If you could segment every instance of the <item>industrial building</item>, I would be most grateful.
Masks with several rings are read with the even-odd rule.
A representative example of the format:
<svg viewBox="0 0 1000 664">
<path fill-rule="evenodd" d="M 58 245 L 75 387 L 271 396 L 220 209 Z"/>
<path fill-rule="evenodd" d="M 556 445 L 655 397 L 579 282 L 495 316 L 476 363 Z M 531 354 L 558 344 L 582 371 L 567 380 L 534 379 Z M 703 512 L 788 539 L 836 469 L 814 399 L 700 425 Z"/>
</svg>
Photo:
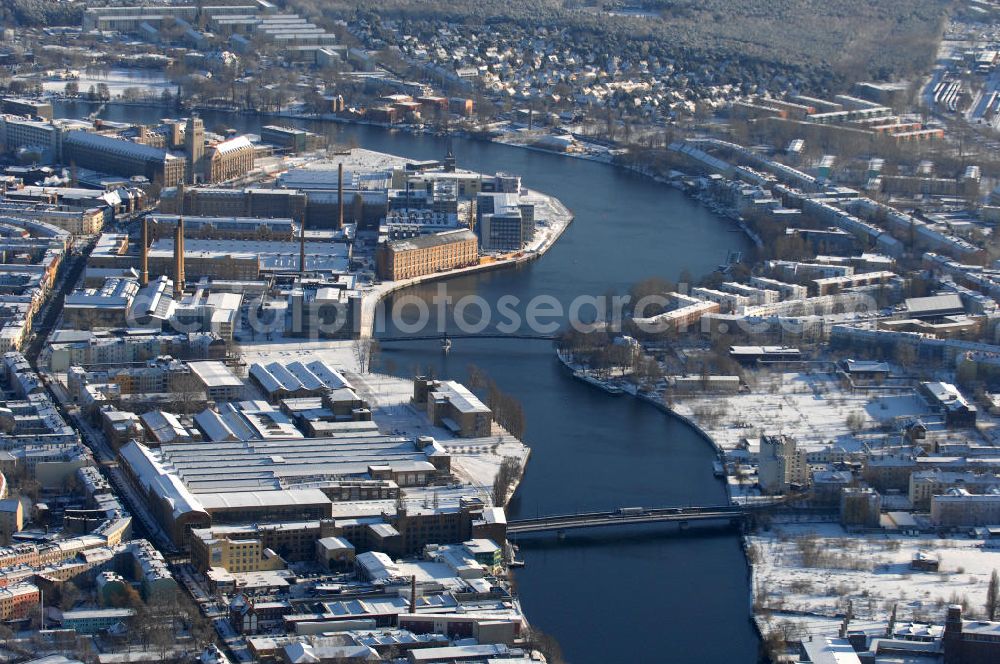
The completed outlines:
<svg viewBox="0 0 1000 664">
<path fill-rule="evenodd" d="M 942 382 L 922 382 L 919 387 L 919 391 L 932 409 L 942 414 L 946 424 L 950 427 L 975 427 L 977 416 L 977 407 L 969 402 L 954 385 Z"/>
<path fill-rule="evenodd" d="M 474 233 L 466 228 L 435 234 L 427 235 L 405 240 L 389 241 L 380 244 L 377 251 L 377 263 L 379 277 L 384 280 L 401 280 L 469 266 L 477 264 L 479 258 L 478 239 Z"/>
<path fill-rule="evenodd" d="M 491 435 L 492 411 L 464 386 L 454 381 L 439 381 L 417 376 L 414 381 L 413 404 L 426 408 L 428 418 L 434 425 L 448 428 L 453 434 L 466 438 L 485 437 Z"/>
<path fill-rule="evenodd" d="M 229 401 L 241 398 L 244 392 L 244 384 L 223 362 L 214 360 L 188 361 L 187 366 L 204 389 L 207 397 L 211 400 L 218 401 Z"/>
<path fill-rule="evenodd" d="M 39 119 L 51 122 L 53 119 L 53 108 L 50 102 L 40 100 L 6 97 L 0 100 L 0 112 L 13 115 Z"/>
<path fill-rule="evenodd" d="M 307 285 L 294 287 L 288 294 L 288 313 L 286 334 L 290 336 L 317 338 L 354 338 L 358 334 L 361 317 L 361 292 L 355 289 L 333 285 Z M 309 266 L 308 256 L 305 263 Z"/>
<path fill-rule="evenodd" d="M 216 240 L 187 238 L 184 243 L 184 274 L 186 278 L 194 280 L 205 277 L 217 280 L 250 281 L 258 279 L 262 272 L 275 273 L 299 273 L 300 247 L 298 243 L 269 240 Z M 342 273 L 347 271 L 348 263 L 347 246 L 339 244 L 309 241 L 305 243 L 306 269 L 311 272 Z M 151 275 L 168 275 L 172 280 L 176 278 L 175 254 L 174 247 L 177 241 L 165 238 L 153 241 L 148 251 L 149 269 Z"/>
<path fill-rule="evenodd" d="M 307 204 L 307 197 L 305 193 L 290 189 L 276 189 L 254 188 L 233 189 L 217 187 L 169 187 L 161 191 L 160 211 L 165 214 L 177 214 L 220 217 L 286 218 L 301 222 L 305 219 Z"/>
<path fill-rule="evenodd" d="M 166 187 L 184 183 L 186 168 L 185 160 L 169 153 L 165 150 L 117 138 L 76 130 L 72 130 L 65 133 L 62 140 L 62 160 L 66 163 L 99 171 L 130 177 L 136 175 L 143 175 L 150 181 Z"/>
<path fill-rule="evenodd" d="M 299 234 L 299 225 L 292 220 L 279 218 L 265 219 L 237 216 L 200 216 L 184 215 L 185 238 L 192 239 L 231 240 L 271 240 L 293 242 Z M 170 238 L 174 236 L 179 216 L 155 213 L 146 217 L 150 225 L 150 234 L 153 239 Z"/>
<path fill-rule="evenodd" d="M 100 289 L 86 289 L 68 294 L 65 298 L 63 309 L 63 322 L 68 328 L 79 330 L 89 330 L 97 328 L 124 328 L 130 325 L 129 315 L 132 309 L 132 304 L 139 291 L 139 283 L 134 279 L 108 278 Z"/>
<path fill-rule="evenodd" d="M 274 125 L 266 125 L 261 128 L 261 140 L 265 143 L 274 145 L 291 153 L 297 153 L 321 149 L 327 142 L 323 136 L 301 129 L 290 127 Z"/>
<path fill-rule="evenodd" d="M 12 115 L 0 115 L 0 152 L 15 152 L 21 148 L 37 151 L 42 162 L 53 162 L 58 161 L 60 154 L 60 128 L 48 121 L 34 119 Z"/>
<path fill-rule="evenodd" d="M 281 399 L 319 396 L 340 390 L 353 390 L 351 385 L 340 371 L 331 367 L 321 360 L 314 360 L 308 363 L 296 362 L 285 364 L 273 362 L 266 365 L 255 363 L 250 367 L 249 375 L 265 393 L 272 402 Z"/>
<path fill-rule="evenodd" d="M 329 484 L 335 485 L 347 478 L 390 480 L 401 486 L 421 486 L 450 473 L 450 459 L 437 444 L 382 434 L 374 422 L 337 422 L 332 437 L 199 443 L 163 444 L 156 452 L 133 440 L 120 450 L 128 478 L 145 497 L 160 522 L 177 545 L 184 545 L 188 528 L 228 523 L 261 523 L 332 518 L 334 504 L 321 488 Z"/>
<path fill-rule="evenodd" d="M 203 158 L 204 162 L 204 180 L 209 183 L 217 183 L 244 176 L 254 168 L 255 147 L 245 136 L 239 136 L 209 146 Z"/>
</svg>

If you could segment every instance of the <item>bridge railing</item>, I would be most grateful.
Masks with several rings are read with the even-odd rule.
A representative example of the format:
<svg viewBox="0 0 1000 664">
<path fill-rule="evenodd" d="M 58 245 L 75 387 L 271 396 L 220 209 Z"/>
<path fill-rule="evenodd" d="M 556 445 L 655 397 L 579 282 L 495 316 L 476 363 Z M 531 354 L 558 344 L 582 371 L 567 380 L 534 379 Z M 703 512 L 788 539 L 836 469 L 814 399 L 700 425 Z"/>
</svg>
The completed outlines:
<svg viewBox="0 0 1000 664">
<path fill-rule="evenodd" d="M 508 520 L 508 526 L 515 525 L 543 524 L 570 521 L 576 521 L 592 519 L 622 519 L 663 516 L 682 516 L 686 514 L 693 516 L 708 513 L 744 513 L 786 505 L 786 501 L 771 501 L 765 504 L 701 506 L 644 508 L 637 512 L 624 512 L 620 510 L 633 508 L 619 508 L 613 511 L 605 512 L 579 512 L 571 514 L 549 515 L 530 518 Z"/>
</svg>

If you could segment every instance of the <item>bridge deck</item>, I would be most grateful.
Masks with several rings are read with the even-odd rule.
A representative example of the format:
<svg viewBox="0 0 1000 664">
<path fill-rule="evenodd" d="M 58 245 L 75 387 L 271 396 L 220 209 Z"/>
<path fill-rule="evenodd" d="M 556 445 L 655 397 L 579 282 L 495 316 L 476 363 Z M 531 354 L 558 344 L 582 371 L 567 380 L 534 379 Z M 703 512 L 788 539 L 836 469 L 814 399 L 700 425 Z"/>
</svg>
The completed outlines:
<svg viewBox="0 0 1000 664">
<path fill-rule="evenodd" d="M 611 512 L 596 512 L 568 515 L 561 515 L 508 521 L 507 532 L 513 534 L 552 532 L 583 528 L 614 527 L 639 524 L 720 520 L 741 520 L 748 514 L 760 508 L 749 508 L 733 505 L 690 508 L 668 508 L 646 509 L 637 513 L 617 511 Z"/>
<path fill-rule="evenodd" d="M 523 340 L 542 340 L 551 341 L 556 339 L 556 335 L 530 334 L 506 334 L 498 333 L 464 334 L 438 333 L 440 334 L 422 335 L 415 335 L 403 337 L 389 337 L 375 338 L 380 343 L 389 343 L 415 341 L 432 341 L 470 339 L 500 339 Z"/>
</svg>

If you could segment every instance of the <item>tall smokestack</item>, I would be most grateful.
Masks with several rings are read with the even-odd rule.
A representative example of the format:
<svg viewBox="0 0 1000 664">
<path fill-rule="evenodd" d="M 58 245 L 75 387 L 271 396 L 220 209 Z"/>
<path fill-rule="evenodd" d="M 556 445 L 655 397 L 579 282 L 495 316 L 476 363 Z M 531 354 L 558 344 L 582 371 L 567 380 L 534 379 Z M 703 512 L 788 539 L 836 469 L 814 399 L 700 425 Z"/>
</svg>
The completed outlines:
<svg viewBox="0 0 1000 664">
<path fill-rule="evenodd" d="M 305 234 L 305 216 L 303 216 L 300 227 L 300 274 L 304 277 L 306 270 Z"/>
<path fill-rule="evenodd" d="M 338 225 L 339 230 L 344 228 L 344 199 L 343 176 L 343 164 L 342 162 L 338 164 L 338 206 L 339 210 Z"/>
<path fill-rule="evenodd" d="M 175 263 L 174 294 L 176 298 L 180 298 L 183 294 L 185 277 L 184 270 L 185 265 L 184 252 L 184 234 L 183 217 L 178 217 L 175 233 L 174 251 Z"/>
<path fill-rule="evenodd" d="M 411 575 L 411 600 L 410 613 L 414 615 L 417 611 L 416 601 L 417 597 L 416 583 L 416 579 L 415 575 Z"/>
<path fill-rule="evenodd" d="M 181 215 L 178 219 L 180 229 L 181 249 L 181 265 L 180 263 L 181 271 L 181 286 L 182 291 L 186 285 L 186 248 L 185 231 L 183 218 Z"/>
<path fill-rule="evenodd" d="M 148 218 L 144 217 L 142 222 L 141 245 L 140 249 L 141 253 L 141 284 L 144 288 L 148 283 L 149 278 L 148 263 L 148 248 L 149 244 L 148 227 Z"/>
</svg>

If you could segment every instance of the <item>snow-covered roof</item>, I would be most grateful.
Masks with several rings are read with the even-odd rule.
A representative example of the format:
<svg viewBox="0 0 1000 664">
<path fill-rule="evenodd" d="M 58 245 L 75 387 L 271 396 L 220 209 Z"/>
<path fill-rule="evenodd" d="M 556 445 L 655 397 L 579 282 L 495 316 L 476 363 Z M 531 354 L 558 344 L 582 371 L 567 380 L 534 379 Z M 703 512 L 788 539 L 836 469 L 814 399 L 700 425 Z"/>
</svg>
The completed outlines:
<svg viewBox="0 0 1000 664">
<path fill-rule="evenodd" d="M 365 575 L 371 580 L 388 579 L 392 578 L 396 573 L 396 565 L 389 556 L 382 552 L 375 551 L 373 552 L 367 552 L 357 555 L 356 560 L 356 564 L 363 570 Z"/>
<path fill-rule="evenodd" d="M 245 149 L 253 150 L 253 145 L 246 136 L 239 136 L 234 138 L 220 142 L 213 146 L 217 154 L 223 155 Z"/>
<path fill-rule="evenodd" d="M 120 449 L 119 455 L 129 466 L 136 477 L 150 493 L 154 493 L 170 505 L 175 519 L 185 514 L 195 512 L 207 513 L 201 502 L 192 494 L 178 477 L 164 468 L 147 447 L 135 441 L 131 441 Z"/>
<path fill-rule="evenodd" d="M 66 133 L 63 139 L 64 143 L 69 142 L 89 147 L 93 149 L 110 151 L 127 157 L 163 161 L 176 158 L 165 150 L 142 144 L 83 131 L 74 130 Z"/>
<path fill-rule="evenodd" d="M 432 390 L 432 394 L 436 397 L 443 397 L 454 407 L 460 412 L 465 413 L 489 413 L 489 408 L 466 387 L 454 381 L 443 381 Z"/>
<path fill-rule="evenodd" d="M 217 412 L 207 408 L 206 410 L 196 415 L 194 419 L 197 426 L 204 434 L 207 439 L 211 441 L 227 441 L 238 440 L 238 437 Z"/>
</svg>

